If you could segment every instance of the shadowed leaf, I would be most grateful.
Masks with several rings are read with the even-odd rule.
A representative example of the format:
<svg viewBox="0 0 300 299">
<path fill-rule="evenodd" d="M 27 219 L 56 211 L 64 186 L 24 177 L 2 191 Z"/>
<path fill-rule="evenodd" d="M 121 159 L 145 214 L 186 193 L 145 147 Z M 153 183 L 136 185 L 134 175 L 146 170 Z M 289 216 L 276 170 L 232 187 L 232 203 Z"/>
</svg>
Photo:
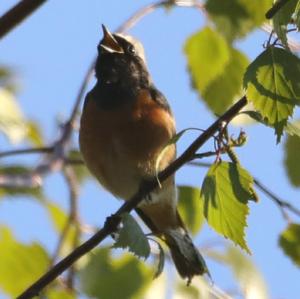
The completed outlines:
<svg viewBox="0 0 300 299">
<path fill-rule="evenodd" d="M 107 299 L 111 298 L 134 299 L 138 299 L 142 297 L 153 277 L 152 270 L 148 268 L 145 264 L 134 257 L 126 254 L 119 258 L 113 259 L 111 258 L 109 249 L 105 248 L 94 250 L 90 255 L 88 263 L 80 272 L 80 282 L 81 288 L 85 294 L 92 298 Z"/>
<path fill-rule="evenodd" d="M 265 20 L 265 13 L 272 3 L 272 0 L 250 0 L 252 1 L 244 0 L 207 0 L 205 6 L 211 18 L 215 24 L 218 29 L 231 43 L 234 39 L 244 37 L 248 33 L 254 29 L 262 24 Z"/>
<path fill-rule="evenodd" d="M 290 224 L 289 224 L 285 231 L 282 232 L 279 239 L 279 244 L 282 249 L 288 257 L 292 260 L 294 264 L 300 267 L 300 224 L 292 223 Z"/>
<path fill-rule="evenodd" d="M 122 218 L 122 222 L 123 226 L 118 232 L 118 236 L 116 241 L 113 247 L 116 248 L 128 248 L 128 250 L 134 254 L 139 257 L 144 257 L 145 259 L 149 256 L 150 252 L 150 246 L 147 238 L 138 224 L 133 217 L 129 214 L 124 214 Z"/>
<path fill-rule="evenodd" d="M 200 189 L 187 186 L 179 186 L 178 191 L 178 209 L 179 213 L 187 227 L 194 235 L 198 233 L 201 228 L 204 221 L 202 206 L 199 199 L 200 197 Z"/>
<path fill-rule="evenodd" d="M 298 136 L 288 136 L 288 137 L 285 144 L 285 157 L 284 162 L 286 171 L 288 175 L 288 177 L 290 181 L 294 186 L 299 187 L 300 185 L 300 163 L 299 159 L 300 147 L 300 137 Z"/>
<path fill-rule="evenodd" d="M 188 38 L 184 48 L 186 54 L 192 82 L 194 87 L 200 94 L 205 91 L 205 90 L 213 80 L 217 79 L 219 75 L 221 75 L 230 58 L 230 52 L 229 47 L 226 41 L 219 33 L 208 27 L 205 28 Z"/>
<path fill-rule="evenodd" d="M 252 102 L 255 108 L 269 124 L 277 128 L 277 140 L 280 140 L 282 128 L 280 126 L 283 122 L 283 125 L 292 114 L 295 106 L 300 104 L 300 83 L 298 79 L 300 76 L 300 62 L 299 58 L 283 49 L 274 47 L 269 47 L 251 63 L 246 72 L 244 78 L 244 85 L 246 89 L 246 93 L 248 100 Z"/>
</svg>

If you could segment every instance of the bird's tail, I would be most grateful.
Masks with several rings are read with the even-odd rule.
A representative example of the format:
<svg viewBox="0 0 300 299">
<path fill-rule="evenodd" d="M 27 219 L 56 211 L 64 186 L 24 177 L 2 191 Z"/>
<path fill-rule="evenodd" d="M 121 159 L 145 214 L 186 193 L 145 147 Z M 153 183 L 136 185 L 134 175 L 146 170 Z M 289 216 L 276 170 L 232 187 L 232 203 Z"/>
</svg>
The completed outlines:
<svg viewBox="0 0 300 299">
<path fill-rule="evenodd" d="M 193 276 L 198 275 L 209 274 L 206 264 L 203 258 L 198 250 L 194 245 L 187 231 L 183 227 L 179 227 L 176 229 L 172 229 L 164 232 L 164 237 L 169 248 L 171 253 L 172 258 L 180 276 L 188 279 L 188 285 L 193 277 Z"/>
<path fill-rule="evenodd" d="M 163 237 L 170 250 L 172 258 L 179 274 L 183 278 L 187 278 L 189 284 L 194 275 L 202 275 L 206 273 L 210 276 L 205 262 L 199 251 L 194 245 L 182 221 L 180 216 L 177 211 L 168 215 L 172 209 L 165 211 L 157 218 L 154 219 L 154 215 L 157 215 L 157 210 L 152 216 L 152 220 L 149 216 L 152 208 L 148 206 L 144 206 L 143 210 L 136 207 L 136 211 L 153 233 L 161 237 Z M 166 216 L 174 215 L 173 225 L 168 225 L 171 217 Z"/>
</svg>

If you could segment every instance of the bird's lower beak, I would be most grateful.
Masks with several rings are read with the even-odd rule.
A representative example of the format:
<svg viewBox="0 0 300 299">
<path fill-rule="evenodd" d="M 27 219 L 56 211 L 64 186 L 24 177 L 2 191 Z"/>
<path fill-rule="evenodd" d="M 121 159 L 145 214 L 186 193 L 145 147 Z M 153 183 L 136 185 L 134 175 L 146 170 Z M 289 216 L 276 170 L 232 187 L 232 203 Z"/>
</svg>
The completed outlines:
<svg viewBox="0 0 300 299">
<path fill-rule="evenodd" d="M 103 38 L 100 44 L 100 47 L 109 53 L 124 53 L 123 49 L 118 43 L 115 38 L 107 28 L 103 25 L 102 24 L 103 34 Z"/>
</svg>

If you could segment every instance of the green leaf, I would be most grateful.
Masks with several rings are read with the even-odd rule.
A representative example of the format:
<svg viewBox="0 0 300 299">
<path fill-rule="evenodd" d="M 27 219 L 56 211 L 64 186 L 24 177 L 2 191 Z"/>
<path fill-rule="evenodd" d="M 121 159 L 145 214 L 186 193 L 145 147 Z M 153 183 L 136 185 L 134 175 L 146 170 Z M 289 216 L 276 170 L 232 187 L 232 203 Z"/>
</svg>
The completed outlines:
<svg viewBox="0 0 300 299">
<path fill-rule="evenodd" d="M 300 137 L 300 120 L 292 122 L 288 122 L 285 128 L 285 132 L 292 136 L 296 136 Z"/>
<path fill-rule="evenodd" d="M 90 253 L 89 261 L 85 267 L 80 272 L 80 282 L 81 288 L 86 295 L 93 298 L 106 299 L 111 298 L 134 299 L 142 298 L 153 277 L 152 270 L 148 268 L 145 264 L 132 256 L 128 255 L 124 255 L 120 258 L 116 259 L 111 259 L 110 252 L 108 248 L 96 249 L 91 255 Z"/>
<path fill-rule="evenodd" d="M 46 205 L 48 212 L 50 218 L 56 231 L 59 233 L 64 229 L 68 220 L 68 216 L 66 212 L 61 209 L 61 207 L 56 204 L 52 202 L 48 202 Z"/>
<path fill-rule="evenodd" d="M 118 237 L 113 247 L 116 248 L 128 248 L 128 250 L 134 254 L 139 257 L 144 257 L 145 259 L 149 256 L 150 252 L 150 246 L 148 240 L 140 227 L 133 217 L 129 214 L 124 214 L 122 217 L 122 222 L 123 226 L 118 233 Z"/>
<path fill-rule="evenodd" d="M 281 41 L 285 48 L 288 48 L 287 35 L 287 25 L 292 22 L 292 16 L 295 11 L 296 5 L 298 1 L 299 0 L 289 0 L 284 6 L 277 11 L 273 18 L 273 24 L 274 30 Z"/>
<path fill-rule="evenodd" d="M 243 298 L 254 298 L 267 299 L 269 298 L 266 283 L 261 273 L 257 268 L 253 261 L 248 256 L 244 254 L 238 249 L 231 246 L 228 246 L 225 252 L 216 251 L 211 249 L 207 252 L 208 256 L 218 262 L 228 265 L 231 269 L 236 279 L 240 286 Z"/>
<path fill-rule="evenodd" d="M 290 257 L 294 264 L 295 264 L 300 267 L 300 224 L 294 223 L 290 223 L 292 224 L 289 224 L 285 231 L 282 232 L 279 239 L 279 244 L 282 249 L 287 256 Z"/>
<path fill-rule="evenodd" d="M 262 24 L 265 20 L 265 13 L 272 3 L 272 0 L 225 0 L 206 0 L 206 9 L 210 17 L 215 24 L 219 32 L 220 32 L 226 37 L 229 42 L 232 42 L 234 39 L 244 37 L 248 33 L 254 29 Z"/>
<path fill-rule="evenodd" d="M 293 17 L 293 20 L 296 25 L 299 31 L 300 27 L 300 1 L 298 0 L 298 3 L 297 3 Z"/>
<path fill-rule="evenodd" d="M 179 186 L 178 191 L 178 210 L 181 217 L 183 221 L 187 226 L 187 227 L 194 235 L 198 233 L 201 228 L 204 221 L 202 206 L 199 200 L 200 194 L 200 189 L 187 186 Z"/>
<path fill-rule="evenodd" d="M 63 233 L 65 234 L 64 238 L 62 246 L 61 244 L 61 249 L 59 253 L 62 256 L 68 254 L 73 248 L 74 250 L 74 241 L 76 237 L 77 232 L 76 228 L 74 224 L 70 224 L 68 223 L 69 219 L 69 215 L 58 205 L 52 202 L 47 202 L 45 206 L 46 206 L 48 214 L 53 226 L 57 233 L 61 234 Z M 67 223 L 69 226 L 67 232 L 66 229 Z"/>
<path fill-rule="evenodd" d="M 82 155 L 81 154 L 79 150 L 74 149 L 69 152 L 68 159 L 73 160 L 80 161 L 81 159 L 82 163 L 82 164 L 69 165 L 70 168 L 71 166 L 74 170 L 76 176 L 79 183 L 83 183 L 88 179 L 92 179 L 93 177 L 89 171 L 88 170 L 83 161 Z"/>
<path fill-rule="evenodd" d="M 48 288 L 46 294 L 46 298 L 49 299 L 75 299 L 77 298 L 71 290 L 63 290 L 51 288 Z"/>
<path fill-rule="evenodd" d="M 237 164 L 226 162 L 222 162 L 217 164 L 213 164 L 210 168 L 204 180 L 201 191 L 201 202 L 205 218 L 210 226 L 225 237 L 230 239 L 248 252 L 250 252 L 245 240 L 245 234 L 244 230 L 247 225 L 246 218 L 249 212 L 247 204 L 252 197 L 253 179 L 247 171 Z"/>
<path fill-rule="evenodd" d="M 297 136 L 288 136 L 288 137 L 285 144 L 285 157 L 284 162 L 286 171 L 291 184 L 297 187 L 300 187 L 300 163 L 299 159 L 300 147 L 300 138 Z"/>
<path fill-rule="evenodd" d="M 225 39 L 218 33 L 209 27 L 206 27 L 188 38 L 184 48 L 187 59 L 192 81 L 194 86 L 199 93 L 204 92 L 208 85 L 222 73 L 230 58 L 230 52 L 229 47 Z"/>
<path fill-rule="evenodd" d="M 244 78 L 244 85 L 246 89 L 247 98 L 252 102 L 255 108 L 269 124 L 275 127 L 286 121 L 292 114 L 295 106 L 300 104 L 300 83 L 297 79 L 300 75 L 300 62 L 299 58 L 283 49 L 274 47 L 269 47 L 251 63 L 246 72 Z"/>
<path fill-rule="evenodd" d="M 292 136 L 299 136 L 300 138 L 300 121 L 295 121 L 293 122 L 287 122 L 285 127 L 283 128 L 286 133 Z M 264 120 L 262 116 L 259 112 L 255 111 L 242 111 L 241 113 L 247 115 L 258 122 L 265 125 L 269 127 L 271 127 L 271 125 L 265 120 Z"/>
<path fill-rule="evenodd" d="M 7 90 L 0 88 L 0 107 L 5 107 L 5 109 L 0 109 L 0 132 L 4 133 L 11 143 L 15 144 L 21 142 L 27 135 L 27 129 L 26 122 L 23 116 L 23 114 L 12 93 Z"/>
<path fill-rule="evenodd" d="M 36 146 L 43 146 L 44 144 L 44 139 L 41 130 L 39 126 L 36 122 L 32 121 L 28 121 L 26 125 L 27 125 L 27 138 L 30 142 L 32 144 Z"/>
<path fill-rule="evenodd" d="M 204 92 L 202 92 L 202 97 L 208 106 L 215 114 L 219 115 L 226 111 L 229 106 L 231 106 L 236 98 L 240 96 L 242 92 L 242 79 L 246 69 L 249 63 L 248 58 L 241 52 L 231 47 L 230 52 L 230 60 L 223 69 L 222 73 L 214 80 L 208 85 Z"/>
<path fill-rule="evenodd" d="M 0 197 L 8 196 L 12 196 L 14 197 L 19 196 L 23 196 L 32 197 L 41 200 L 44 198 L 44 195 L 42 187 L 3 187 L 1 188 L 0 189 Z M 24 166 L 18 165 L 8 165 L 4 166 L 0 166 L 0 175 L 28 175 L 32 173 L 32 169 Z"/>
<path fill-rule="evenodd" d="M 15 240 L 9 228 L 2 226 L 0 229 L 0 246 L 1 250 L 0 259 L 0 289 L 7 294 L 11 295 L 14 298 L 22 292 L 44 273 L 48 269 L 50 261 L 48 254 L 42 246 L 34 242 L 30 244 L 23 244 Z"/>
</svg>

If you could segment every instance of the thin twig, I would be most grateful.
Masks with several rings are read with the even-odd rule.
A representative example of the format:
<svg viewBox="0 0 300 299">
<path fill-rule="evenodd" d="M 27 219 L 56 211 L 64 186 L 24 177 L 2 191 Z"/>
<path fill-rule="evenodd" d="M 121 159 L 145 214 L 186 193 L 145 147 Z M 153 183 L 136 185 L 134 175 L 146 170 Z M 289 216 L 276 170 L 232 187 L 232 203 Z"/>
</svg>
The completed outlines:
<svg viewBox="0 0 300 299">
<path fill-rule="evenodd" d="M 0 18 L 0 39 L 3 37 L 21 22 L 25 19 L 38 8 L 47 1 L 45 0 L 22 0 L 13 7 L 2 16 Z"/>
<path fill-rule="evenodd" d="M 18 299 L 26 299 L 31 298 L 39 294 L 43 288 L 53 281 L 58 276 L 67 269 L 82 256 L 87 253 L 95 247 L 109 235 L 116 231 L 121 220 L 121 216 L 125 213 L 129 213 L 151 192 L 158 187 L 159 183 L 157 182 L 163 182 L 172 175 L 180 168 L 189 161 L 199 148 L 203 146 L 219 129 L 221 123 L 225 121 L 227 124 L 247 103 L 247 98 L 244 96 L 229 109 L 195 140 L 184 152 L 181 156 L 174 161 L 164 170 L 159 173 L 157 177 L 145 182 L 142 184 L 140 190 L 129 200 L 124 203 L 116 212 L 113 216 L 109 217 L 105 223 L 103 228 L 84 243 L 78 247 L 39 279 L 19 296 Z"/>
<path fill-rule="evenodd" d="M 13 150 L 0 152 L 0 158 L 16 155 L 25 154 L 29 154 L 46 153 L 51 153 L 53 150 L 54 149 L 53 146 L 48 146 L 44 147 L 32 148 L 28 148 Z"/>
<path fill-rule="evenodd" d="M 288 202 L 280 198 L 266 187 L 257 179 L 255 177 L 254 181 L 255 185 L 262 191 L 277 204 L 281 211 L 284 218 L 289 222 L 291 221 L 288 215 L 285 210 L 286 209 L 298 216 L 300 217 L 300 210 L 298 209 Z"/>
</svg>

